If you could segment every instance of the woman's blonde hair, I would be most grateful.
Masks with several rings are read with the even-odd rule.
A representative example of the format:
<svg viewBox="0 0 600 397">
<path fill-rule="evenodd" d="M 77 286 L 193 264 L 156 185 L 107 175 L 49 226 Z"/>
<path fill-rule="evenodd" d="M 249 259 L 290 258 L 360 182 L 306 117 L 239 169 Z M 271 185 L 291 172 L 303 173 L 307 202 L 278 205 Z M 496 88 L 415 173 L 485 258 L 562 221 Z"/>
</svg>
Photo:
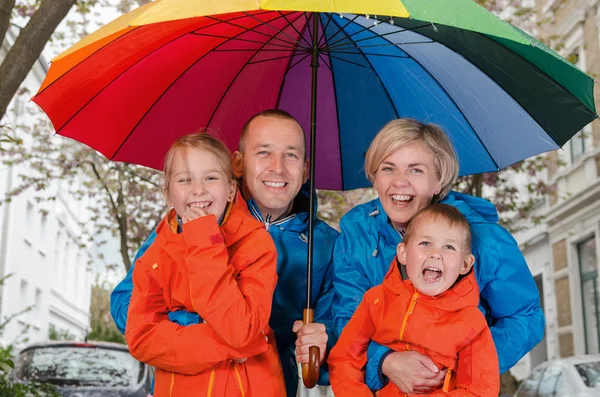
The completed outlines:
<svg viewBox="0 0 600 397">
<path fill-rule="evenodd" d="M 457 155 L 449 138 L 442 128 L 434 124 L 425 124 L 410 118 L 394 119 L 384 126 L 372 141 L 365 158 L 365 170 L 367 178 L 373 183 L 378 168 L 385 158 L 407 145 L 416 142 L 421 142 L 434 154 L 434 163 L 437 176 L 442 190 L 434 196 L 434 202 L 444 198 L 451 189 L 458 175 L 459 168 Z"/>
<path fill-rule="evenodd" d="M 231 153 L 224 143 L 220 140 L 207 132 L 200 132 L 186 135 L 179 138 L 172 144 L 165 157 L 164 166 L 165 188 L 165 193 L 169 194 L 170 185 L 170 181 L 173 171 L 172 167 L 174 158 L 176 154 L 183 150 L 190 148 L 206 151 L 215 155 L 225 175 L 230 183 L 235 183 L 235 180 L 231 158 Z"/>
</svg>

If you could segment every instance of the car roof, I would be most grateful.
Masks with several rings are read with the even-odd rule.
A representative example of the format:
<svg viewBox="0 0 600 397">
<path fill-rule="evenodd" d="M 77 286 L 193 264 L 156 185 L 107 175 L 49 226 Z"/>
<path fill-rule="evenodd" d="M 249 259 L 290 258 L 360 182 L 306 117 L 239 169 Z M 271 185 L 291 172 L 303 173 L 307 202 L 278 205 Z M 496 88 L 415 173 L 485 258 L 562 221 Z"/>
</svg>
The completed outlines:
<svg viewBox="0 0 600 397">
<path fill-rule="evenodd" d="M 597 362 L 600 361 L 600 354 L 589 354 L 587 355 L 580 355 L 562 358 L 550 360 L 542 363 L 536 366 L 535 369 L 543 368 L 553 364 L 560 364 L 568 366 L 572 366 L 578 364 L 593 362 Z"/>
<path fill-rule="evenodd" d="M 94 348 L 102 348 L 114 350 L 118 350 L 122 351 L 129 352 L 127 345 L 119 343 L 99 341 L 83 341 L 63 340 L 61 341 L 49 341 L 33 343 L 26 346 L 21 350 L 21 352 L 33 349 L 55 347 L 71 347 Z"/>
</svg>

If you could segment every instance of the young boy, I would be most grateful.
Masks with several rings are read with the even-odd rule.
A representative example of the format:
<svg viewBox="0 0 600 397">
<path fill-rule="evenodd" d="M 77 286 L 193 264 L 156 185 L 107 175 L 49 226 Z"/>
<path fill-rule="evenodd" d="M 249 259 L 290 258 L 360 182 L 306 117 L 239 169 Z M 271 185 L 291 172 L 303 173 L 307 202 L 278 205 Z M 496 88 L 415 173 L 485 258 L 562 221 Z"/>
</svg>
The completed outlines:
<svg viewBox="0 0 600 397">
<path fill-rule="evenodd" d="M 336 397 L 353 396 L 372 396 L 373 392 L 366 385 L 364 379 L 364 368 L 367 361 L 367 348 L 371 340 L 397 351 L 414 350 L 431 358 L 440 370 L 448 369 L 443 388 L 432 391 L 426 395 L 445 396 L 497 396 L 499 391 L 499 367 L 494 343 L 485 318 L 478 308 L 479 291 L 472 268 L 475 259 L 470 250 L 472 236 L 468 222 L 456 208 L 443 204 L 434 204 L 420 211 L 409 223 L 403 241 L 397 246 L 397 261 L 393 263 L 382 284 L 367 291 L 361 303 L 345 328 L 329 356 L 330 380 Z M 376 394 L 381 397 L 390 396 L 408 396 L 390 382 Z M 406 266 L 407 280 L 402 279 L 400 265 Z"/>
</svg>

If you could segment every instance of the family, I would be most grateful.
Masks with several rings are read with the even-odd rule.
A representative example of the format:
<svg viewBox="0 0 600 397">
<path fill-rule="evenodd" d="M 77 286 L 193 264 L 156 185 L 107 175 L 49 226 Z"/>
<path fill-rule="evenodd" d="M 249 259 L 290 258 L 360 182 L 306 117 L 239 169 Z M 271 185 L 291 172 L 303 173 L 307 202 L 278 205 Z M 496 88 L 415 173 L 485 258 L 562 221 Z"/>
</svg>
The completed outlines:
<svg viewBox="0 0 600 397">
<path fill-rule="evenodd" d="M 255 114 L 243 127 L 237 151 L 232 154 L 220 140 L 208 133 L 195 133 L 178 138 L 168 151 L 164 163 L 164 193 L 170 209 L 140 249 L 129 272 L 111 294 L 111 312 L 119 330 L 124 333 L 132 356 L 156 368 L 154 396 L 296 396 L 298 385 L 298 363 L 308 363 L 309 346 L 319 346 L 321 365 L 319 384 L 332 386 L 335 396 L 409 396 L 414 394 L 445 396 L 498 396 L 499 378 L 542 339 L 545 325 L 537 288 L 515 240 L 499 223 L 497 211 L 489 201 L 451 191 L 458 174 L 458 160 L 449 138 L 440 127 L 410 119 L 392 120 L 377 134 L 366 153 L 364 169 L 379 198 L 354 208 L 341 219 L 339 233 L 319 219 L 314 226 L 313 300 L 315 309 L 314 323 L 302 323 L 305 295 L 309 209 L 308 166 L 305 132 L 296 119 L 284 111 L 272 109 Z"/>
</svg>

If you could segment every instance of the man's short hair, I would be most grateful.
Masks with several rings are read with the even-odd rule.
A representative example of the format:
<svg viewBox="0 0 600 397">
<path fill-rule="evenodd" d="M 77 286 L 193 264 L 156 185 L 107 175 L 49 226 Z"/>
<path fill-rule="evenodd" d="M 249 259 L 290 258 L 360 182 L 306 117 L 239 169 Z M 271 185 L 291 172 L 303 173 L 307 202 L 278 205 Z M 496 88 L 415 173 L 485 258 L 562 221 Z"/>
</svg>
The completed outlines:
<svg viewBox="0 0 600 397">
<path fill-rule="evenodd" d="M 277 109 L 268 109 L 260 112 L 251 117 L 243 126 L 240 138 L 238 147 L 240 152 L 244 153 L 246 141 L 246 136 L 250 125 L 256 118 L 261 117 L 268 117 L 294 121 L 299 125 L 302 132 L 304 147 L 305 159 L 307 150 L 306 145 L 306 137 L 305 132 L 302 126 L 294 116 L 287 112 L 283 110 Z"/>
</svg>

